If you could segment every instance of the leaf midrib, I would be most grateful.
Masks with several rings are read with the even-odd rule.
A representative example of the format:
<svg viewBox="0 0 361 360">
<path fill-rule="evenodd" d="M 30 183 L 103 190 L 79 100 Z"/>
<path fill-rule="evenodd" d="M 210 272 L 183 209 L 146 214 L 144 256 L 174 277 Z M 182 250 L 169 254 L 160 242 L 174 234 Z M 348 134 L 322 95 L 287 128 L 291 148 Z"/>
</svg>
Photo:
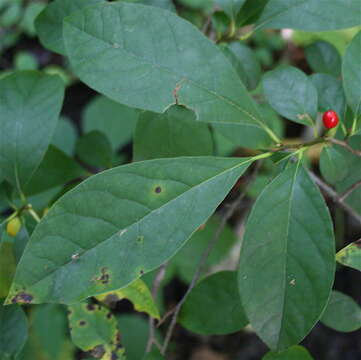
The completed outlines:
<svg viewBox="0 0 361 360">
<path fill-rule="evenodd" d="M 254 162 L 252 158 L 245 161 L 225 170 L 221 172 L 215 176 L 213 176 L 180 194 L 173 199 L 167 202 L 159 207 L 154 209 L 144 216 L 132 224 L 127 227 L 133 226 L 143 221 L 149 216 L 163 207 L 177 200 L 182 196 L 188 192 L 205 184 L 210 181 L 231 171 L 250 162 Z M 26 285 L 26 289 L 32 287 L 50 276 L 61 268 L 71 263 L 72 259 L 70 260 L 47 274 L 43 278 L 38 280 L 31 284 Z M 95 246 L 91 248 L 87 249 L 79 255 L 81 256 L 92 250 L 98 246 L 111 239 L 119 230 L 118 228 L 112 235 L 100 242 Z M 6 303 L 10 303 L 11 299 L 10 299 L 14 294 L 10 291 L 7 298 Z M 72 192 L 76 191 L 76 187 L 68 192 L 69 196 L 70 196 Z M 94 175 L 99 176 L 105 172 Z M 13 284 L 15 285 L 16 275 Z M 56 206 L 57 201 L 56 203 L 52 206 Z M 21 260 L 19 264 L 21 266 Z M 60 201 L 61 199 L 57 200 Z"/>
<path fill-rule="evenodd" d="M 301 162 L 298 160 L 295 171 L 292 181 L 288 211 L 287 226 L 285 240 L 286 238 L 285 251 L 285 259 L 284 269 L 283 284 L 284 292 L 283 290 L 284 297 L 283 295 L 282 314 L 280 328 L 279 327 L 277 346 L 278 347 L 280 346 L 284 324 L 285 316 L 285 310 L 284 312 L 287 296 L 287 288 L 288 290 L 287 281 L 288 249 L 288 245 L 289 241 L 288 239 L 289 235 L 290 221 L 294 190 L 299 167 Z"/>
<path fill-rule="evenodd" d="M 186 81 L 213 96 L 235 108 L 240 112 L 247 116 L 255 122 L 254 126 L 256 126 L 264 130 L 268 133 L 265 129 L 268 128 L 267 125 L 244 109 L 238 104 L 232 100 L 211 90 L 204 87 L 193 80 L 178 73 L 173 71 L 162 65 L 151 63 L 146 59 L 141 58 L 123 47 L 124 48 L 114 49 L 113 44 L 110 42 L 100 38 L 83 30 L 71 23 L 65 19 L 64 21 L 70 26 L 76 29 L 81 32 L 86 34 L 91 37 L 110 46 L 109 49 L 117 51 L 122 51 L 128 54 L 144 64 L 158 69 L 169 73 L 178 77 L 182 80 Z M 237 124 L 236 122 L 232 122 L 232 124 Z M 248 96 L 250 95 L 245 91 Z M 241 87 L 242 85 L 241 81 L 240 83 Z M 252 101 L 251 97 L 249 100 Z M 141 6 L 140 4 L 136 6 Z"/>
</svg>

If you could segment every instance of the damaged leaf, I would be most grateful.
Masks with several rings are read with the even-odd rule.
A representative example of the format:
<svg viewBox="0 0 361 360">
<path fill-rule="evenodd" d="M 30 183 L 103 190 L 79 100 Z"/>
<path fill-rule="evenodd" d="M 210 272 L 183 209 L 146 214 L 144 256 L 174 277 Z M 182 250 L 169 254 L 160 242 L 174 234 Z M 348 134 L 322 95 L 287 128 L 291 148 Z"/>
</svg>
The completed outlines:
<svg viewBox="0 0 361 360">
<path fill-rule="evenodd" d="M 96 299 L 104 303 L 109 306 L 123 299 L 126 299 L 132 302 L 136 311 L 140 312 L 144 312 L 148 314 L 154 318 L 159 319 L 160 317 L 158 309 L 154 301 L 151 293 L 149 289 L 142 279 L 137 279 L 126 287 L 122 288 L 118 290 L 108 292 L 97 296 Z"/>
<path fill-rule="evenodd" d="M 84 351 L 89 351 L 94 358 L 105 360 L 119 360 L 124 359 L 124 350 L 121 345 L 120 333 L 117 326 L 117 320 L 108 309 L 99 305 L 83 302 L 68 307 L 68 314 L 69 326 L 72 340 L 74 344 Z"/>
</svg>

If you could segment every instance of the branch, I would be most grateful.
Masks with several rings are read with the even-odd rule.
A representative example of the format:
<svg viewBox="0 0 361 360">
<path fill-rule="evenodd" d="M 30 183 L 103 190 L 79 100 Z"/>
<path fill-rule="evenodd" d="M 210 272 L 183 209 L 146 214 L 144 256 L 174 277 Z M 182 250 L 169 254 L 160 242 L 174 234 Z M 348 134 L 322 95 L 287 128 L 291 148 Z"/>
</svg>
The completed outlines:
<svg viewBox="0 0 361 360">
<path fill-rule="evenodd" d="M 176 324 L 177 318 L 182 306 L 189 294 L 195 286 L 201 275 L 209 255 L 218 241 L 223 230 L 229 219 L 230 219 L 237 208 L 246 195 L 246 191 L 248 187 L 254 180 L 261 166 L 262 161 L 257 161 L 252 173 L 247 180 L 247 181 L 243 190 L 236 199 L 232 202 L 223 216 L 219 225 L 213 237 L 209 243 L 208 246 L 202 255 L 200 260 L 196 271 L 188 288 L 186 292 L 173 311 L 173 315 L 169 327 L 168 327 L 164 343 L 161 352 L 164 356 L 172 336 L 174 328 Z"/>
<path fill-rule="evenodd" d="M 343 198 L 345 194 L 341 195 L 340 195 L 328 185 L 320 179 L 317 175 L 310 171 L 308 172 L 311 177 L 320 188 L 329 195 L 334 202 L 357 221 L 361 224 L 361 216 L 351 207 L 347 204 L 345 203 Z"/>
<path fill-rule="evenodd" d="M 340 195 L 340 200 L 343 201 L 355 190 L 359 187 L 361 186 L 361 180 L 359 180 L 359 181 L 350 186 L 349 188 Z"/>
<path fill-rule="evenodd" d="M 327 141 L 338 145 L 345 148 L 346 149 L 355 155 L 359 157 L 361 157 L 361 151 L 354 149 L 349 145 L 345 142 L 334 138 L 327 138 Z"/>
<path fill-rule="evenodd" d="M 152 291 L 152 296 L 155 301 L 156 301 L 157 294 L 165 275 L 167 264 L 167 263 L 161 265 L 157 274 L 153 282 Z M 149 316 L 149 333 L 148 340 L 146 348 L 146 353 L 150 352 L 153 344 L 156 344 L 159 349 L 161 348 L 159 345 L 155 336 L 155 319 L 151 316 Z"/>
</svg>

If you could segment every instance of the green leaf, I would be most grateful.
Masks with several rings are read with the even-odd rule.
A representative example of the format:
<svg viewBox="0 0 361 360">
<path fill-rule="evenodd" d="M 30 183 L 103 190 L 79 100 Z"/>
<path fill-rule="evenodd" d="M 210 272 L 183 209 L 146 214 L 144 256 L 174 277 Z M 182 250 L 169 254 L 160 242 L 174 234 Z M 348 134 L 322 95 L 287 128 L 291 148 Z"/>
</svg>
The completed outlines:
<svg viewBox="0 0 361 360">
<path fill-rule="evenodd" d="M 68 317 L 72 340 L 76 346 L 85 351 L 90 351 L 94 357 L 103 359 L 105 360 L 110 359 L 114 356 L 118 356 L 117 359 L 124 359 L 123 355 L 124 351 L 120 346 L 120 332 L 119 332 L 116 319 L 108 309 L 104 307 L 84 302 L 86 303 L 80 303 L 69 306 Z"/>
<path fill-rule="evenodd" d="M 43 75 L 42 73 L 34 71 L 26 71 L 24 72 L 16 72 L 0 80 L 0 167 L 6 179 L 19 189 L 25 185 L 40 163 L 51 140 L 57 122 L 63 99 L 64 89 L 62 81 L 56 76 Z"/>
<path fill-rule="evenodd" d="M 282 350 L 301 341 L 309 332 L 319 319 L 327 303 L 333 282 L 335 268 L 333 227 L 329 213 L 323 198 L 317 186 L 313 183 L 305 169 L 299 163 L 291 164 L 265 188 L 257 200 L 248 219 L 241 250 L 239 269 L 239 289 L 243 306 L 251 325 L 264 342 L 272 349 Z"/>
<path fill-rule="evenodd" d="M 13 248 L 13 254 L 15 258 L 16 264 L 18 264 L 25 248 L 29 240 L 29 234 L 25 226 L 22 226 L 20 230 L 14 239 Z M 14 268 L 14 272 L 15 274 L 15 270 Z"/>
<path fill-rule="evenodd" d="M 36 70 L 38 67 L 38 63 L 36 57 L 29 52 L 23 51 L 19 51 L 16 55 L 14 59 L 14 66 L 16 70 Z"/>
<path fill-rule="evenodd" d="M 160 158 L 187 156 L 204 156 L 213 154 L 213 141 L 211 132 L 207 124 L 195 121 L 195 115 L 192 111 L 180 106 L 172 106 L 163 114 L 148 112 L 141 114 L 137 123 L 134 140 L 134 153 L 133 157 L 135 161 Z"/>
<path fill-rule="evenodd" d="M 85 176 L 88 174 L 76 161 L 54 146 L 50 145 L 42 161 L 29 182 L 24 189 L 24 193 L 27 195 L 32 195 L 37 194 L 64 184 L 77 178 Z"/>
<path fill-rule="evenodd" d="M 239 42 L 232 42 L 227 46 L 235 56 L 239 64 L 240 69 L 239 74 L 241 79 L 247 88 L 249 90 L 253 90 L 257 87 L 259 82 L 261 78 L 261 67 L 260 63 L 255 54 L 249 47 Z"/>
<path fill-rule="evenodd" d="M 149 328 L 148 321 L 143 317 L 136 314 L 122 314 L 118 317 L 117 315 L 118 327 L 121 333 L 121 342 L 125 349 L 126 359 L 129 360 L 138 360 L 142 358 L 146 350 L 147 340 L 148 342 Z M 162 337 L 158 329 L 156 327 L 155 332 L 155 336 L 159 343 L 162 343 Z M 155 360 L 159 360 L 156 357 Z"/>
<path fill-rule="evenodd" d="M 334 46 L 327 42 L 322 41 L 318 41 L 305 48 L 306 59 L 314 72 L 323 73 L 334 76 L 338 77 L 341 73 L 341 58 L 339 53 Z"/>
<path fill-rule="evenodd" d="M 256 23 L 256 29 L 272 28 L 276 29 L 289 28 L 307 31 L 316 31 L 335 30 L 354 27 L 361 24 L 361 19 L 359 15 L 360 11 L 360 5 L 359 0 L 270 0 L 267 4 L 261 16 Z"/>
<path fill-rule="evenodd" d="M 36 35 L 35 24 L 34 25 L 35 21 L 36 18 L 39 14 L 46 6 L 47 5 L 41 2 L 35 2 L 33 3 L 29 3 L 27 4 L 21 21 L 20 26 L 23 30 L 28 36 L 33 37 Z"/>
<path fill-rule="evenodd" d="M 33 234 L 17 269 L 17 274 L 8 301 L 22 302 L 25 298 L 33 303 L 50 302 L 72 303 L 90 296 L 121 288 L 165 262 L 176 253 L 197 228 L 206 221 L 249 165 L 256 158 L 231 158 L 196 157 L 186 158 L 151 160 L 118 167 L 90 177 L 58 200 L 39 224 Z"/>
<path fill-rule="evenodd" d="M 161 8 L 174 12 L 176 12 L 176 9 L 172 1 L 173 0 L 125 0 L 125 1 L 143 4 L 146 5 L 153 6 Z"/>
<path fill-rule="evenodd" d="M 21 307 L 16 305 L 6 306 L 0 305 L 0 358 L 6 360 L 15 358 L 20 352 L 26 341 L 28 334 L 28 328 L 26 315 Z"/>
<path fill-rule="evenodd" d="M 292 121 L 312 127 L 317 115 L 317 91 L 312 82 L 302 71 L 294 67 L 288 66 L 282 66 L 265 74 L 263 81 L 263 85 L 264 93 L 270 105 L 281 115 Z"/>
<path fill-rule="evenodd" d="M 246 0 L 214 0 L 215 4 L 219 6 L 232 20 L 235 20 L 240 10 L 244 4 Z"/>
<path fill-rule="evenodd" d="M 279 353 L 280 352 L 271 351 L 266 354 L 262 359 L 263 360 L 313 360 L 312 356 L 309 353 L 306 348 L 296 345 L 297 346 L 293 346 L 288 349 L 284 351 Z"/>
<path fill-rule="evenodd" d="M 336 260 L 340 263 L 346 266 L 348 266 L 357 270 L 361 271 L 361 239 L 357 241 L 348 245 L 344 248 L 339 251 L 336 255 Z"/>
<path fill-rule="evenodd" d="M 88 7 L 65 19 L 64 28 L 64 39 L 72 68 L 82 81 L 99 92 L 114 100 L 129 106 L 160 113 L 165 111 L 172 104 L 185 105 L 196 112 L 197 120 L 215 123 L 239 142 L 251 143 L 255 146 L 269 144 L 271 140 L 278 141 L 262 121 L 254 101 L 249 95 L 230 64 L 219 49 L 199 32 L 195 27 L 174 14 L 162 9 L 127 3 L 117 2 Z"/>
<path fill-rule="evenodd" d="M 237 22 L 238 26 L 242 26 L 252 24 L 256 22 L 257 20 L 261 15 L 266 5 L 270 0 L 246 0 L 245 4 L 244 5 L 241 9 L 237 18 Z"/>
<path fill-rule="evenodd" d="M 43 305 L 34 307 L 31 319 L 31 328 L 30 332 L 34 337 L 33 341 L 34 341 L 36 347 L 41 347 L 42 359 L 45 354 L 45 360 L 58 360 L 65 359 L 61 357 L 65 348 L 69 348 L 69 340 L 67 334 L 67 319 L 64 307 L 56 304 L 45 304 Z"/>
<path fill-rule="evenodd" d="M 94 167 L 103 168 L 112 168 L 113 152 L 112 147 L 110 142 L 106 136 L 102 133 L 100 131 L 94 130 L 80 137 L 76 145 L 76 153 L 80 160 L 85 163 Z"/>
<path fill-rule="evenodd" d="M 4 231 L 0 240 L 0 280 L 1 278 L 0 285 L 0 299 L 1 299 L 7 296 L 15 273 L 16 267 L 16 261 L 14 257 L 14 248 L 12 243 L 8 241 L 9 235 Z"/>
<path fill-rule="evenodd" d="M 347 177 L 349 170 L 347 166 L 340 166 L 345 160 L 345 152 L 339 147 L 325 145 L 322 150 L 320 160 L 320 168 L 322 175 L 329 183 L 334 184 L 343 180 Z"/>
<path fill-rule="evenodd" d="M 117 150 L 120 146 L 124 146 L 130 141 L 134 131 L 139 114 L 138 110 L 115 102 L 103 96 L 96 96 L 86 107 L 84 112 L 83 119 L 84 132 L 86 133 L 94 130 L 98 130 L 106 135 L 110 141 L 114 150 Z"/>
<path fill-rule="evenodd" d="M 361 326 L 361 309 L 359 305 L 349 296 L 340 292 L 336 291 L 332 291 L 331 296 L 325 311 L 322 316 L 321 321 L 323 323 L 327 326 L 338 331 L 343 332 L 350 332 L 358 330 Z"/>
<path fill-rule="evenodd" d="M 142 359 L 143 360 L 164 360 L 164 358 L 161 354 L 159 350 L 156 348 L 154 348 L 151 352 L 147 353 Z"/>
<path fill-rule="evenodd" d="M 341 81 L 332 76 L 325 74 L 313 74 L 310 78 L 317 90 L 318 96 L 318 108 L 320 112 L 324 112 L 331 109 L 337 112 L 341 120 L 343 120 L 346 109 L 346 101 Z"/>
<path fill-rule="evenodd" d="M 35 20 L 35 25 L 36 31 L 43 46 L 54 52 L 64 55 L 66 55 L 63 37 L 63 22 L 64 18 L 82 8 L 104 2 L 104 0 L 55 0 L 44 9 Z"/>
<path fill-rule="evenodd" d="M 361 50 L 361 30 L 353 39 L 349 46 L 347 47 L 346 52 L 344 56 L 342 66 L 343 84 L 346 96 L 347 101 L 349 105 L 352 109 L 356 118 L 361 115 L 361 68 L 360 56 Z M 360 128 L 361 124 L 357 127 Z"/>
<path fill-rule="evenodd" d="M 56 128 L 51 141 L 51 144 L 55 146 L 62 151 L 71 157 L 74 153 L 76 140 L 77 138 L 77 134 L 76 130 L 74 126 L 71 122 L 71 120 L 65 117 L 60 117 Z"/>
<path fill-rule="evenodd" d="M 199 260 L 206 249 L 209 242 L 220 225 L 220 220 L 217 216 L 213 216 L 193 234 L 189 240 L 171 260 L 167 267 L 167 273 L 176 274 L 183 282 L 190 283 L 197 268 Z M 237 238 L 232 229 L 228 226 L 226 226 L 220 235 L 219 240 L 213 249 L 205 264 L 205 270 L 209 271 L 210 268 L 220 263 L 230 252 L 232 247 L 236 244 Z"/>
<path fill-rule="evenodd" d="M 236 272 L 228 271 L 221 271 L 207 277 L 200 282 L 193 288 L 182 307 L 179 316 L 179 321 L 182 326 L 195 333 L 206 335 L 217 335 L 233 333 L 241 329 L 247 325 L 248 321 L 245 315 L 241 304 L 237 286 L 237 276 Z"/>
<path fill-rule="evenodd" d="M 159 312 L 149 289 L 142 279 L 137 279 L 126 287 L 122 288 L 118 290 L 108 292 L 97 296 L 96 299 L 103 302 L 107 305 L 111 305 L 120 300 L 126 299 L 132 302 L 136 311 L 140 312 L 144 312 L 156 319 L 160 318 Z"/>
<path fill-rule="evenodd" d="M 342 147 L 338 145 L 333 145 L 331 146 L 325 147 L 321 154 L 320 165 L 321 172 L 327 181 L 335 185 L 337 192 L 341 194 L 350 188 L 354 184 L 361 180 L 361 158 Z M 346 199 L 346 202 L 358 212 L 361 214 L 361 188 L 359 187 L 352 192 Z M 356 150 L 361 150 L 361 135 L 355 135 L 348 138 L 347 142 L 350 147 Z"/>
</svg>

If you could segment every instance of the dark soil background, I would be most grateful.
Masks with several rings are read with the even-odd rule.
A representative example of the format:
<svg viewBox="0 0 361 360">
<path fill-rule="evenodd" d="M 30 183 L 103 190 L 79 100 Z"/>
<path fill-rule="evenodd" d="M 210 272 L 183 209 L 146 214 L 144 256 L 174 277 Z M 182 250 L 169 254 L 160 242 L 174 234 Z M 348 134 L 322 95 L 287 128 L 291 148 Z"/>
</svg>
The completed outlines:
<svg viewBox="0 0 361 360">
<path fill-rule="evenodd" d="M 226 336 L 220 336 L 202 337 L 191 333 L 177 325 L 174 335 L 172 354 L 168 359 L 179 360 L 260 360 L 267 350 L 266 346 L 254 334 L 244 331 Z M 319 323 L 302 343 L 317 360 L 361 360 L 361 330 L 346 334 L 334 331 Z M 15 47 L 8 49 L 0 61 L 0 70 L 10 70 L 14 55 L 20 50 L 27 50 L 37 57 L 42 68 L 50 64 L 64 65 L 64 61 L 62 57 L 49 52 L 42 47 L 37 40 L 23 36 Z M 80 125 L 81 113 L 84 107 L 96 93 L 81 83 L 77 82 L 67 88 L 63 110 L 63 114 L 72 119 L 81 133 Z M 361 273 L 346 267 L 338 267 L 336 275 L 335 288 L 351 296 L 361 305 Z M 180 300 L 186 289 L 186 284 L 175 278 L 165 289 L 164 293 L 166 306 L 171 309 Z M 341 212 L 341 217 L 344 222 L 345 231 L 343 245 L 358 239 L 361 229 Z M 311 73 L 304 56 L 303 49 L 292 46 L 285 50 L 292 59 L 294 65 L 299 67 L 307 73 Z M 298 137 L 302 127 L 294 123 L 287 122 L 287 137 Z M 132 311 L 132 306 L 125 301 L 120 303 L 116 310 L 120 313 Z M 127 153 L 131 159 L 131 143 L 122 150 Z M 326 197 L 334 216 L 336 211 L 333 203 Z M 274 52 L 275 61 L 285 54 Z M 79 358 L 84 358 L 84 354 L 79 354 Z M 167 329 L 165 324 L 161 329 Z"/>
</svg>

